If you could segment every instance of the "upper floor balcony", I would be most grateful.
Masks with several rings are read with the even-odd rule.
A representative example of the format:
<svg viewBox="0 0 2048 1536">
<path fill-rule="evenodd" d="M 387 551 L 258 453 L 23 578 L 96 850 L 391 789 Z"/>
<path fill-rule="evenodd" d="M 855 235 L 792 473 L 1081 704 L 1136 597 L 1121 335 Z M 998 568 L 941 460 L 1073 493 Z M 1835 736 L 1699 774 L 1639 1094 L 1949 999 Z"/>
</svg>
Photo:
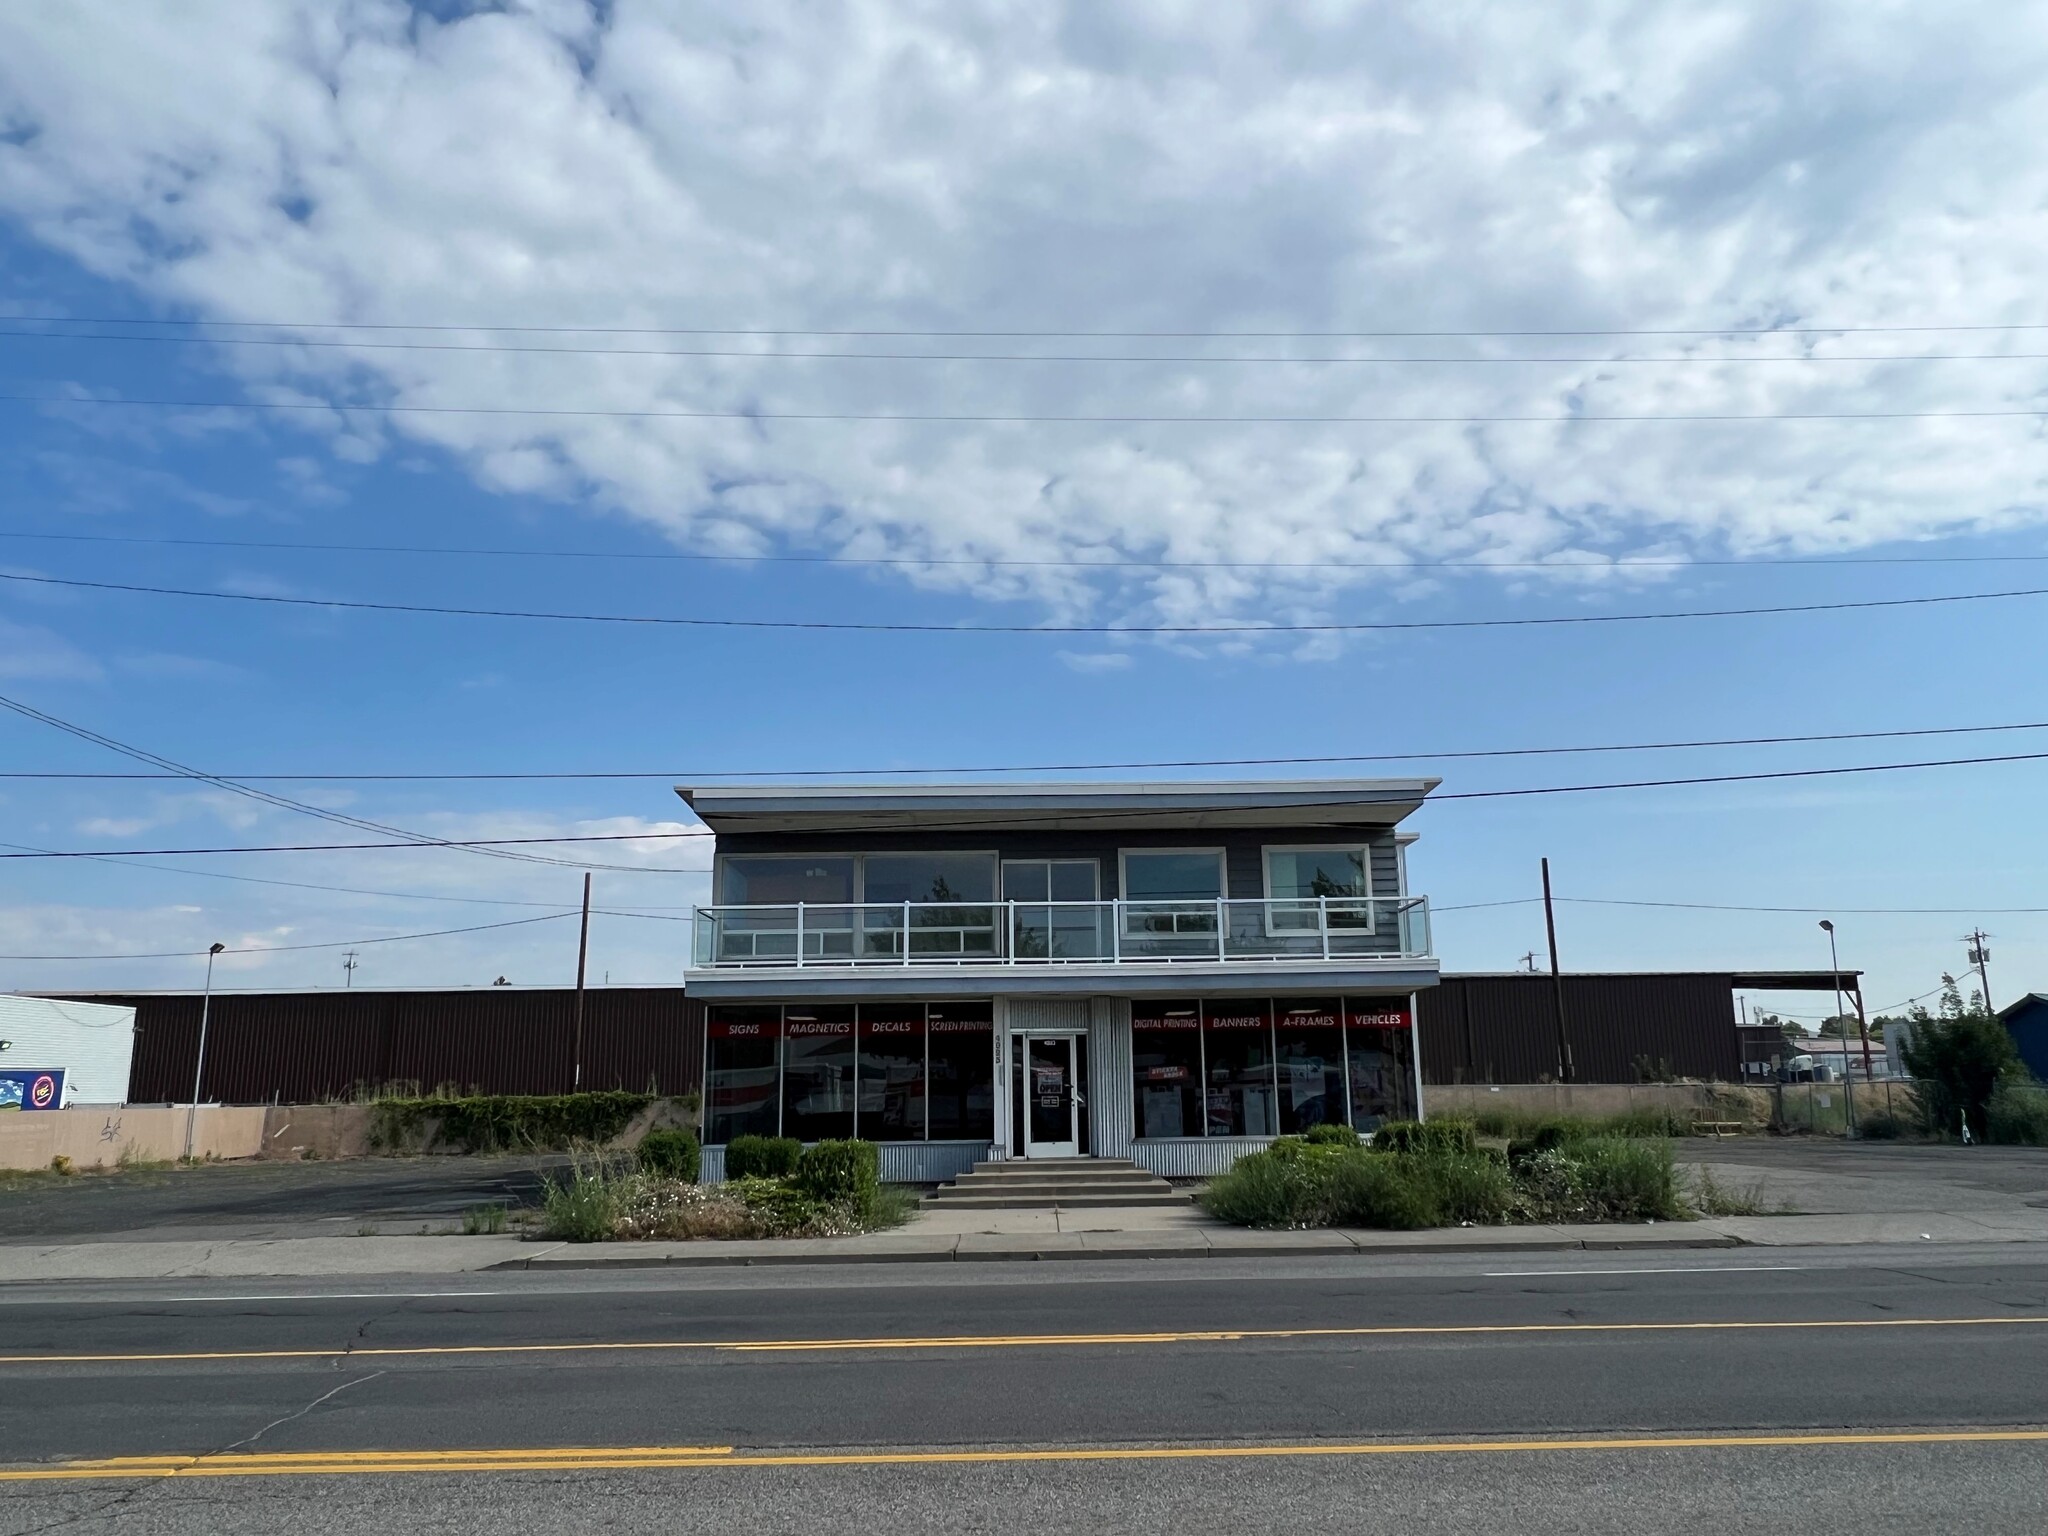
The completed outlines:
<svg viewBox="0 0 2048 1536">
<path fill-rule="evenodd" d="M 758 968 L 835 970 L 950 967 L 961 969 L 1208 965 L 1417 961 L 1432 956 L 1427 897 L 1343 897 L 1281 899 L 1123 900 L 1056 902 L 919 902 L 706 906 L 695 910 L 693 968 L 709 970 Z"/>
</svg>

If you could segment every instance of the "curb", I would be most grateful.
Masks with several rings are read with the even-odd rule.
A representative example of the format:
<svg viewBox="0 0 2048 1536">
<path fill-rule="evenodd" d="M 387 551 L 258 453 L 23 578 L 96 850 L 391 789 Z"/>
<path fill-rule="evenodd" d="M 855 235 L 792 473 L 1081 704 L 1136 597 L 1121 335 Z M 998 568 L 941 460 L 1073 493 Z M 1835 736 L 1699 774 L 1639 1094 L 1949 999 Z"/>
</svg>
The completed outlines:
<svg viewBox="0 0 2048 1536">
<path fill-rule="evenodd" d="M 1283 1258 L 1346 1256 L 1384 1257 L 1478 1253 L 1602 1251 L 1652 1251 L 1727 1249 L 1747 1246 L 1739 1237 L 1718 1236 L 1636 1240 L 1566 1239 L 1525 1242 L 1423 1242 L 1399 1245 L 1353 1245 L 1348 1248 L 1271 1244 L 1089 1248 L 1017 1248 L 962 1251 L 950 1248 L 925 1252 L 765 1253 L 719 1253 L 712 1247 L 701 1253 L 651 1255 L 598 1253 L 510 1259 L 472 1272 L 784 1266 L 1038 1262 L 1134 1259 Z"/>
</svg>

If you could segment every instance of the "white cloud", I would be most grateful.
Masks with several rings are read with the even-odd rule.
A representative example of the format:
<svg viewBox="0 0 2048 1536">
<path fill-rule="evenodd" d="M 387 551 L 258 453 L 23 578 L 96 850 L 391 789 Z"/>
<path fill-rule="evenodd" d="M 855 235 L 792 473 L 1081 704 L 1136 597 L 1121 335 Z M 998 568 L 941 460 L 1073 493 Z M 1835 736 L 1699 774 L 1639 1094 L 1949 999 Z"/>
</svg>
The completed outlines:
<svg viewBox="0 0 2048 1536">
<path fill-rule="evenodd" d="M 2048 130 L 2048 35 L 1985 3 L 1934 8 L 1342 6 L 754 4 L 515 5 L 440 24 L 390 0 L 145 7 L 78 1 L 0 10 L 0 204 L 38 238 L 154 299 L 222 318 L 693 327 L 1355 331 L 2035 322 L 2048 261 L 2048 162 L 2024 149 Z M 2043 521 L 2039 420 L 1967 419 L 1804 424 L 1036 426 L 335 414 L 318 421 L 343 459 L 437 445 L 490 488 L 623 510 L 701 549 L 817 548 L 935 560 L 1299 561 L 1285 575 L 1206 570 L 1096 577 L 1014 565 L 919 566 L 909 581 L 1127 618 L 1326 617 L 1339 590 L 1385 579 L 1342 563 L 1687 551 L 1834 551 Z M 1591 338 L 1342 342 L 966 339 L 517 338 L 667 349 L 1482 355 L 1509 350 L 1554 361 L 1492 365 L 973 364 L 281 348 L 225 349 L 251 387 L 282 398 L 649 411 L 1436 416 L 2038 409 L 2048 375 L 2038 360 L 1680 366 L 1577 358 L 2030 351 L 1996 336 L 1958 334 L 1773 341 Z"/>
<path fill-rule="evenodd" d="M 1079 653 L 1063 650 L 1057 653 L 1060 660 L 1073 671 L 1084 673 L 1098 673 L 1126 670 L 1132 665 L 1132 658 L 1128 653 L 1114 652 L 1092 653 Z"/>
<path fill-rule="evenodd" d="M 154 824 L 150 819 L 133 817 L 125 818 L 100 816 L 86 819 L 79 824 L 77 830 L 83 836 L 98 838 L 127 838 L 145 830 Z"/>
<path fill-rule="evenodd" d="M 99 681 L 104 675 L 102 667 L 94 658 L 55 633 L 45 628 L 20 625 L 0 618 L 0 680 Z"/>
</svg>

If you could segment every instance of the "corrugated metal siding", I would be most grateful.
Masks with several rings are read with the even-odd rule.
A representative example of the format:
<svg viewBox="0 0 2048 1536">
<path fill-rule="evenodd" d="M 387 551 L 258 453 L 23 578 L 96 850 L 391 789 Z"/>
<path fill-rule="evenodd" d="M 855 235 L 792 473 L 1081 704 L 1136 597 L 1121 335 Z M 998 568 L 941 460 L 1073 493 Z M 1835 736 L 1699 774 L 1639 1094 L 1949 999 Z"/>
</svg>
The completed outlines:
<svg viewBox="0 0 2048 1536">
<path fill-rule="evenodd" d="M 1088 1098 L 1092 1156 L 1127 1158 L 1134 1133 L 1131 1006 L 1127 999 L 1095 998 L 1090 1002 L 1089 1053 L 1091 1084 Z"/>
<path fill-rule="evenodd" d="M 1136 1140 L 1131 1145 L 1130 1156 L 1141 1166 L 1164 1178 L 1208 1177 L 1226 1172 L 1241 1156 L 1271 1146 L 1273 1137 L 1217 1137 L 1170 1140 Z"/>
<path fill-rule="evenodd" d="M 1641 1061 L 1680 1077 L 1733 1081 L 1741 1077 L 1741 1057 L 1729 975 L 1714 972 L 1630 975 L 1565 975 L 1563 983 L 1567 1033 L 1572 1049 L 1576 1082 L 1624 1083 L 1642 1080 Z M 1549 976 L 1443 976 L 1441 984 L 1418 995 L 1418 1027 L 1424 1083 L 1529 1083 L 1556 1079 L 1558 1072 L 1555 1017 Z"/>
<path fill-rule="evenodd" d="M 880 1177 L 884 1183 L 942 1184 L 970 1171 L 975 1163 L 989 1159 L 992 1145 L 987 1142 L 942 1141 L 926 1143 L 880 1143 Z"/>
<path fill-rule="evenodd" d="M 216 995 L 212 1000 L 201 1098 L 228 1103 L 307 1102 L 343 1097 L 360 1087 L 413 1083 L 426 1090 L 443 1085 L 489 1093 L 567 1092 L 573 1081 L 575 993 L 567 989 Z M 675 988 L 589 990 L 585 996 L 582 1087 L 681 1094 L 702 1088 L 703 1007 Z M 202 999 L 192 995 L 92 999 L 126 1003 L 137 1010 L 135 1050 L 127 1086 L 129 1102 L 182 1102 L 190 1095 Z"/>
<path fill-rule="evenodd" d="M 124 1103 L 135 1039 L 135 1012 L 131 1008 L 0 994 L 0 1038 L 11 1043 L 0 1065 L 15 1070 L 61 1070 L 65 1073 L 63 1103 L 88 1105 Z"/>
<path fill-rule="evenodd" d="M 945 1141 L 928 1143 L 879 1143 L 880 1179 L 888 1183 L 933 1184 L 946 1182 L 968 1172 L 976 1162 L 987 1160 L 991 1154 L 991 1143 L 976 1141 Z M 703 1147 L 698 1181 L 705 1185 L 725 1182 L 725 1146 Z"/>
</svg>

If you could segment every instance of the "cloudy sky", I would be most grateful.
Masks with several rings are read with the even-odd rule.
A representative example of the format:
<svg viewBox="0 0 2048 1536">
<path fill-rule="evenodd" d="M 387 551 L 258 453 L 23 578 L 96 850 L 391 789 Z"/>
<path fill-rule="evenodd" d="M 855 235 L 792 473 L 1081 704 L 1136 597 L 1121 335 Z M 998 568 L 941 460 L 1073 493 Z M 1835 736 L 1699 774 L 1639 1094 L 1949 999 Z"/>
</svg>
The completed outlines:
<svg viewBox="0 0 2048 1536">
<path fill-rule="evenodd" d="M 428 606 L 1043 629 L 1047 635 L 701 630 L 358 612 L 0 580 L 0 695 L 210 773 L 336 775 L 262 787 L 327 812 L 442 837 L 687 832 L 662 779 L 528 783 L 347 781 L 349 773 L 951 768 L 1416 753 L 2043 722 L 2043 598 L 1575 627 L 1383 631 L 1305 628 L 1872 602 L 2048 587 L 2043 438 L 2048 352 L 2048 25 L 2013 25 L 2015 6 L 1479 5 L 431 3 L 74 3 L 0 8 L 0 575 Z M 1440 902 L 1446 965 L 1506 968 L 1541 937 L 1535 858 L 1582 898 L 1832 911 L 1883 1004 L 1934 987 L 1981 916 L 2001 993 L 2048 974 L 2045 907 L 2041 762 L 1444 804 L 1422 817 L 1413 877 Z M 361 983 L 563 980 L 578 869 L 456 851 L 0 862 L 0 953 L 25 957 L 165 953 L 231 942 L 236 984 L 335 984 L 339 950 L 286 948 L 541 917 L 527 926 L 362 947 Z M 363 831 L 217 787 L 159 780 L 0 780 L 0 837 L 14 852 L 356 841 Z M 2043 731 L 1420 764 L 1468 791 L 2048 751 Z M 1607 967 L 1813 965 L 1817 914 L 1586 905 L 1565 909 L 1566 961 Z M 658 837 L 540 851 L 601 864 L 595 968 L 637 982 L 675 977 L 704 845 Z M 0 768 L 26 773 L 151 771 L 39 720 L 0 714 Z M 0 985 L 179 985 L 186 960 L 0 959 Z"/>
</svg>

